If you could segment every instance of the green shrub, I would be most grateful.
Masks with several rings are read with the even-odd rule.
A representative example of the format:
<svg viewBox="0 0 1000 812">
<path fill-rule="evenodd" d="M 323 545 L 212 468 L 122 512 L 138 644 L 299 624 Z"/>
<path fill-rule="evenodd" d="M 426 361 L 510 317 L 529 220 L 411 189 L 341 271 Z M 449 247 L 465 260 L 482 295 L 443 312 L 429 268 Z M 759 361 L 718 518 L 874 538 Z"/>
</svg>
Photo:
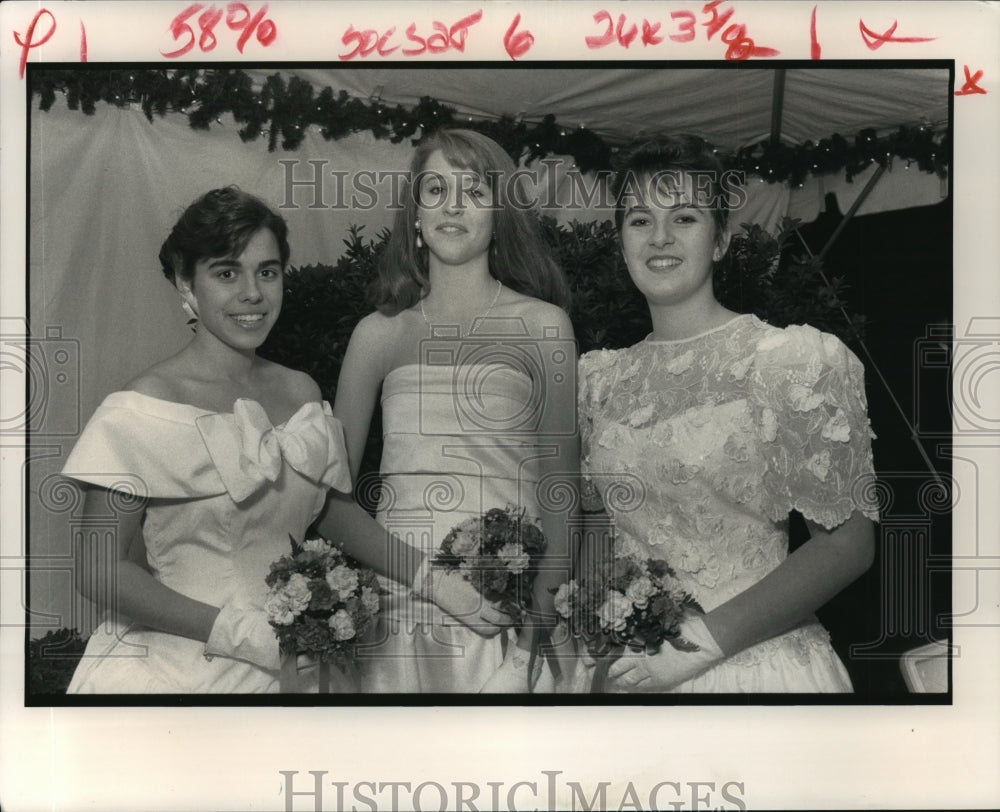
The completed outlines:
<svg viewBox="0 0 1000 812">
<path fill-rule="evenodd" d="M 76 629 L 63 629 L 48 631 L 42 638 L 29 641 L 27 656 L 27 678 L 26 693 L 30 696 L 65 694 L 86 644 Z"/>
<path fill-rule="evenodd" d="M 742 232 L 734 235 L 727 265 L 719 269 L 714 278 L 716 296 L 730 309 L 740 312 L 752 312 L 773 325 L 782 327 L 792 324 L 807 324 L 835 335 L 850 345 L 863 337 L 866 321 L 864 315 L 847 313 L 847 303 L 843 297 L 847 287 L 842 277 L 827 274 L 819 257 L 812 256 L 803 243 L 804 254 L 799 252 L 799 220 L 785 217 L 780 223 L 777 237 L 772 236 L 757 224 L 742 224 Z"/>
</svg>

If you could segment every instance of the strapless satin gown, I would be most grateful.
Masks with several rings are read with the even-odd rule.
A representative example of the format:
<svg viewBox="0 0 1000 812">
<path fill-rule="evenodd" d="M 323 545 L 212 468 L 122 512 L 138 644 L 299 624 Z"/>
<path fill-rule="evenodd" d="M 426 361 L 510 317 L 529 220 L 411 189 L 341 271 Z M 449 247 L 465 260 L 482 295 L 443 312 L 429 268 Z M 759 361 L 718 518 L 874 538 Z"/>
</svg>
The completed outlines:
<svg viewBox="0 0 1000 812">
<path fill-rule="evenodd" d="M 527 432 L 515 430 L 525 425 L 533 400 L 533 382 L 526 374 L 499 363 L 462 366 L 407 365 L 394 369 L 384 378 L 382 398 L 384 441 L 381 469 L 384 484 L 376 520 L 408 543 L 433 555 L 451 528 L 494 507 L 518 506 L 537 518 L 538 448 Z M 377 642 L 366 649 L 360 658 L 363 690 L 380 693 L 432 692 L 477 693 L 503 660 L 502 645 L 513 645 L 513 639 L 485 638 L 403 587 L 388 582 Z"/>
</svg>

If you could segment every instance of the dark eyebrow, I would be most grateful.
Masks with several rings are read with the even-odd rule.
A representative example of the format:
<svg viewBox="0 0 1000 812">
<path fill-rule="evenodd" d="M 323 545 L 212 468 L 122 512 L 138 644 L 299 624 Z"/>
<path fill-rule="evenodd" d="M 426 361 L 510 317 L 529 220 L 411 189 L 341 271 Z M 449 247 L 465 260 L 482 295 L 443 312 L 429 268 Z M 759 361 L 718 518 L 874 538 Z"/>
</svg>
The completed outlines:
<svg viewBox="0 0 1000 812">
<path fill-rule="evenodd" d="M 220 258 L 209 263 L 209 269 L 238 269 L 242 267 L 240 262 L 231 258 Z M 257 267 L 274 266 L 281 266 L 280 259 L 273 258 L 261 262 Z"/>
</svg>

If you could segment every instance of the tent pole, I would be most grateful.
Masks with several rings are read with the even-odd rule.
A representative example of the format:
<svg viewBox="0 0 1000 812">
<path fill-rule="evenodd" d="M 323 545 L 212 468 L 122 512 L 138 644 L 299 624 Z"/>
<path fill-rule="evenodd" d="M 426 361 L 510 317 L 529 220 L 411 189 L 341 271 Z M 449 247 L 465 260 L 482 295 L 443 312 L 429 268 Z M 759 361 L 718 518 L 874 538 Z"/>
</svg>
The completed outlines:
<svg viewBox="0 0 1000 812">
<path fill-rule="evenodd" d="M 866 370 L 874 372 L 882 383 L 890 399 L 910 432 L 910 438 L 914 443 L 929 472 L 941 489 L 947 493 L 946 486 L 940 474 L 936 469 L 912 424 L 864 342 L 859 340 L 858 344 L 866 359 L 865 366 Z M 856 212 L 886 169 L 887 165 L 879 165 L 879 167 L 866 184 L 861 193 L 849 209 L 817 257 L 812 254 L 800 231 L 796 227 L 796 233 L 810 258 L 820 260 L 819 271 L 825 284 L 830 284 L 823 270 L 822 263 L 823 258 L 843 229 Z M 842 305 L 840 310 L 849 324 L 850 319 Z"/>
<path fill-rule="evenodd" d="M 773 146 L 779 142 L 781 131 L 781 124 L 783 116 L 783 108 L 785 77 L 786 72 L 785 69 L 775 69 L 774 76 L 772 99 L 771 124 L 770 133 L 770 144 Z"/>
<path fill-rule="evenodd" d="M 837 226 L 824 246 L 819 253 L 818 257 L 821 261 L 828 252 L 837 238 L 852 218 L 858 209 L 868 196 L 875 185 L 884 173 L 887 167 L 885 164 L 880 164 L 861 192 Z"/>
</svg>

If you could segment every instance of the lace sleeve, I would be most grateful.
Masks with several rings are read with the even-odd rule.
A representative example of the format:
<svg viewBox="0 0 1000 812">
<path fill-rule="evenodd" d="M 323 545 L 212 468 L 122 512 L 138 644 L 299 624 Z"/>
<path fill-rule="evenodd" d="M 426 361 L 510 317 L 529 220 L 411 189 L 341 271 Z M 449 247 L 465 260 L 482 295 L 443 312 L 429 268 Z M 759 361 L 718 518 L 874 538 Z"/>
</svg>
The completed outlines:
<svg viewBox="0 0 1000 812">
<path fill-rule="evenodd" d="M 766 463 L 764 478 L 765 499 L 772 518 L 779 521 L 795 508 L 806 518 L 830 529 L 844 522 L 856 509 L 873 520 L 878 520 L 871 486 L 874 480 L 871 441 L 874 437 L 868 420 L 863 367 L 855 355 L 835 337 L 805 325 L 772 331 L 758 343 L 748 392 Z"/>
</svg>

